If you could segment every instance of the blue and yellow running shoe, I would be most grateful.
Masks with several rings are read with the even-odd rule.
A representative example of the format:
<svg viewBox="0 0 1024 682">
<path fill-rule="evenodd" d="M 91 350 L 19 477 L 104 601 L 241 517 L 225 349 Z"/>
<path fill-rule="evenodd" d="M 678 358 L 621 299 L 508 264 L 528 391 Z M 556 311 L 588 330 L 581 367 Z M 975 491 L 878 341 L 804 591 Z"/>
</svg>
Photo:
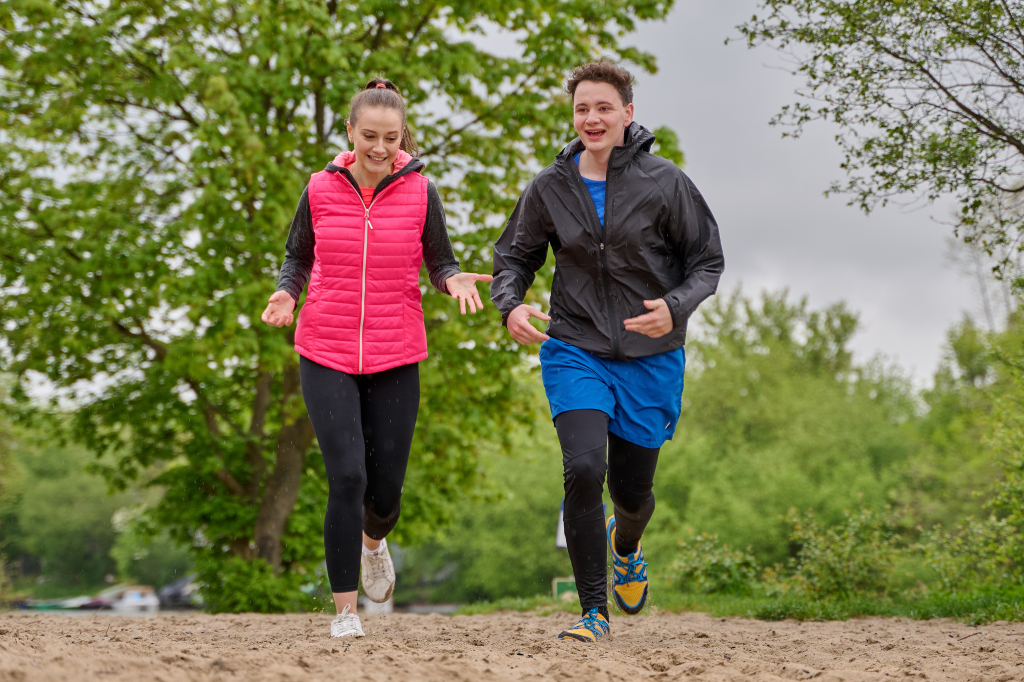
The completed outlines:
<svg viewBox="0 0 1024 682">
<path fill-rule="evenodd" d="M 579 622 L 573 627 L 561 633 L 558 639 L 573 639 L 585 642 L 595 642 L 610 631 L 610 626 L 605 616 L 600 612 L 599 607 L 594 607 L 588 611 L 584 612 Z"/>
<path fill-rule="evenodd" d="M 648 596 L 648 589 L 647 564 L 644 559 L 641 545 L 638 544 L 636 551 L 626 556 L 619 555 L 615 547 L 615 530 L 616 524 L 614 514 L 607 521 L 607 537 L 613 560 L 613 593 L 615 602 L 619 609 L 630 615 L 634 615 L 640 612 L 645 606 Z"/>
</svg>

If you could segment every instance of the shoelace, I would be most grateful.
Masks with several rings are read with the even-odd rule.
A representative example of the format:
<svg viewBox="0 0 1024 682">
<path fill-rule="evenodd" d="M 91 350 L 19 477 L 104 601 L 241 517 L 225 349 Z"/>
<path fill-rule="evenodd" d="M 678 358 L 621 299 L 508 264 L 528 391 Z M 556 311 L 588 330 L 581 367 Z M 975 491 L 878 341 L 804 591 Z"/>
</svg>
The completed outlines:
<svg viewBox="0 0 1024 682">
<path fill-rule="evenodd" d="M 646 573 L 647 563 L 640 554 L 634 562 L 619 562 L 617 557 L 615 558 L 617 563 L 628 568 L 626 575 L 622 575 L 613 571 L 616 584 L 620 584 L 629 582 L 631 577 L 635 576 L 636 579 L 642 580 L 646 580 Z"/>
<path fill-rule="evenodd" d="M 605 632 L 605 625 L 597 617 L 599 611 L 595 608 L 590 610 L 587 614 L 583 615 L 576 628 L 583 627 L 589 630 L 596 638 L 602 636 Z"/>
<path fill-rule="evenodd" d="M 350 613 L 350 607 L 346 606 L 342 612 L 338 614 L 332 623 L 332 635 L 336 629 L 339 632 L 354 631 L 358 632 L 361 628 L 361 624 L 358 617 L 355 613 Z"/>
<path fill-rule="evenodd" d="M 380 579 L 390 580 L 387 574 L 387 562 L 383 551 L 379 554 L 367 557 L 370 559 L 368 569 L 369 575 L 371 582 L 375 582 Z"/>
</svg>

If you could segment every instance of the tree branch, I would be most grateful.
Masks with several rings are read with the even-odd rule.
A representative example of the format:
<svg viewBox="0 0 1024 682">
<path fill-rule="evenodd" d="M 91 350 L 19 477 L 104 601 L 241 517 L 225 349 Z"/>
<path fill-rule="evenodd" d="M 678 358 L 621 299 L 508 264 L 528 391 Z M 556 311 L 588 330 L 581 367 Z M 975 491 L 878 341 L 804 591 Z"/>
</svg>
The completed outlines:
<svg viewBox="0 0 1024 682">
<path fill-rule="evenodd" d="M 133 332 L 116 320 L 111 320 L 111 325 L 124 336 L 140 341 L 155 352 L 158 360 L 163 360 L 167 357 L 168 351 L 167 347 L 162 344 L 151 337 L 140 327 L 141 331 L 138 333 Z"/>
<path fill-rule="evenodd" d="M 511 97 L 521 92 L 526 83 L 540 70 L 541 66 L 539 63 L 525 76 L 520 84 L 511 92 L 506 95 L 496 104 L 492 107 L 476 116 L 476 117 L 464 125 L 455 130 L 450 132 L 449 135 L 429 149 L 421 151 L 421 156 L 427 156 L 438 153 L 457 136 L 472 126 L 480 122 L 494 113 L 503 107 Z"/>
<path fill-rule="evenodd" d="M 1006 12 L 1009 23 L 1014 29 L 1020 41 L 1022 46 L 1024 46 L 1024 32 L 1022 32 L 1012 9 L 1005 0 L 1000 0 L 1000 1 Z M 1021 52 L 1015 49 L 1019 55 L 1024 56 Z"/>
<path fill-rule="evenodd" d="M 433 14 L 436 7 L 436 2 L 429 5 L 423 16 L 414 28 L 412 34 L 407 40 L 407 44 L 403 56 L 406 61 L 410 58 L 411 52 L 420 33 L 426 26 Z"/>
<path fill-rule="evenodd" d="M 206 408 L 204 413 L 206 416 L 207 426 L 214 435 L 220 436 L 220 431 L 215 419 L 213 419 L 213 415 L 218 416 L 226 422 L 238 436 L 244 439 L 246 435 L 238 425 L 233 421 L 216 405 L 207 399 L 200 387 L 192 377 L 183 377 L 186 382 L 196 394 L 198 399 L 202 400 Z"/>
<path fill-rule="evenodd" d="M 882 44 L 878 44 L 879 49 L 894 58 L 910 66 L 924 75 L 967 117 L 977 122 L 990 131 L 990 135 L 999 139 L 1012 146 L 1024 156 L 1024 142 L 1016 138 L 996 122 L 974 110 L 965 104 L 925 66 L 916 62 L 907 56 L 898 54 Z"/>
<path fill-rule="evenodd" d="M 233 493 L 238 496 L 244 496 L 245 492 L 241 485 L 227 469 L 222 468 L 215 472 L 215 476 Z"/>
</svg>

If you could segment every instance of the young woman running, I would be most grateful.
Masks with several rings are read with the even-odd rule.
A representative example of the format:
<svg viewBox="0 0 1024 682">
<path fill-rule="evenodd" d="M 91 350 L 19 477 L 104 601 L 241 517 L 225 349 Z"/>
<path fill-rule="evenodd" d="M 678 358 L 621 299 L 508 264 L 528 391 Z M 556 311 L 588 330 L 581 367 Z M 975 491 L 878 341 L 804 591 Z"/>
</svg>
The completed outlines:
<svg viewBox="0 0 1024 682">
<path fill-rule="evenodd" d="M 540 352 L 543 381 L 563 454 L 566 539 L 583 611 L 581 621 L 558 637 L 592 642 L 609 632 L 606 586 L 606 542 L 613 557 L 613 596 L 620 610 L 633 615 L 643 609 L 648 596 L 646 563 L 639 541 L 654 511 L 653 480 L 660 446 L 671 437 L 680 413 L 685 359 L 683 348 L 687 321 L 700 302 L 715 292 L 724 264 L 717 224 L 696 187 L 674 164 L 649 153 L 655 136 L 633 121 L 632 76 L 627 70 L 603 61 L 575 68 L 565 87 L 573 102 L 573 123 L 578 135 L 526 188 L 494 250 L 494 277 L 490 292 L 512 337 L 521 345 L 543 342 Z M 550 317 L 522 301 L 551 245 L 557 258 L 550 299 Z M 605 473 L 615 513 L 604 523 L 602 496 Z M 550 321 L 545 335 L 532 326 L 530 317 Z"/>
<path fill-rule="evenodd" d="M 404 101 L 391 81 L 376 78 L 351 100 L 347 131 L 353 151 L 341 152 L 324 170 L 312 175 L 291 225 L 277 291 L 271 296 L 262 321 L 277 327 L 290 325 L 299 295 L 310 282 L 295 337 L 304 400 L 323 455 L 329 486 L 324 532 L 327 568 L 338 615 L 331 625 L 332 637 L 364 636 L 355 608 L 361 564 L 363 590 L 372 601 L 385 602 L 391 595 L 396 577 L 385 539 L 399 519 L 401 494 L 419 405 L 418 363 L 428 356 L 418 275 L 424 260 L 433 286 L 458 300 L 462 314 L 483 308 L 475 282 L 491 280 L 491 276 L 461 272 L 449 241 L 443 207 L 435 186 L 419 173 L 425 165 L 415 157 L 416 147 L 406 125 Z"/>
</svg>

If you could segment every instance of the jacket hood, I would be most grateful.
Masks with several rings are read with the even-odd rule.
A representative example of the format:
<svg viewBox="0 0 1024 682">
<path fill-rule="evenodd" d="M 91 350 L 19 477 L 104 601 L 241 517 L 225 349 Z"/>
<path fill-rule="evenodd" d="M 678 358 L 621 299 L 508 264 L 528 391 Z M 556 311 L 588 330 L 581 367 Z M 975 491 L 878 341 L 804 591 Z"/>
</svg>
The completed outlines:
<svg viewBox="0 0 1024 682">
<path fill-rule="evenodd" d="M 420 159 L 413 157 L 403 150 L 399 150 L 398 154 L 394 163 L 394 171 L 392 175 L 396 177 L 407 172 L 414 172 L 424 168 L 424 164 Z M 337 172 L 343 169 L 347 169 L 355 162 L 355 153 L 352 151 L 343 151 L 336 156 L 333 161 L 327 164 L 326 170 L 332 172 Z"/>
<path fill-rule="evenodd" d="M 613 148 L 609 161 L 609 169 L 616 169 L 627 165 L 640 151 L 649 153 L 656 138 L 654 134 L 634 120 L 624 132 L 624 146 Z M 556 158 L 556 163 L 561 165 L 572 162 L 575 155 L 585 149 L 581 139 L 577 137 L 570 142 L 566 146 Z"/>
</svg>

